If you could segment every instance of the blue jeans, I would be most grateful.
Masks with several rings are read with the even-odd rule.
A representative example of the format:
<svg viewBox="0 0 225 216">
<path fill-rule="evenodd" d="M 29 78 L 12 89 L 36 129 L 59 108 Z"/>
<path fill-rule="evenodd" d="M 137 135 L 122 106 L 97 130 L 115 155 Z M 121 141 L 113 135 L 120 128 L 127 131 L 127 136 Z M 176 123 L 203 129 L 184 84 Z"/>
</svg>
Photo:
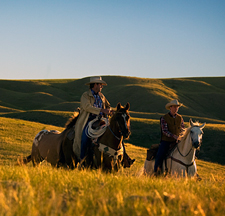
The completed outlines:
<svg viewBox="0 0 225 216">
<path fill-rule="evenodd" d="M 88 146 L 91 145 L 92 142 L 90 138 L 87 136 L 85 131 L 86 131 L 87 126 L 89 122 L 88 120 L 83 130 L 81 138 L 81 147 L 80 160 L 81 160 L 85 157 Z"/>
<path fill-rule="evenodd" d="M 155 159 L 154 172 L 157 172 L 157 168 L 161 166 L 162 166 L 163 161 L 165 158 L 168 151 L 170 147 L 170 142 L 162 141 L 161 140 L 160 145 Z"/>
<path fill-rule="evenodd" d="M 87 122 L 83 130 L 81 138 L 81 147 L 80 160 L 81 160 L 85 157 L 88 146 L 91 146 L 92 142 L 91 138 L 89 138 L 86 134 L 86 132 L 85 132 L 88 125 L 90 121 L 91 121 L 96 118 L 96 115 L 94 115 L 90 114 Z"/>
</svg>

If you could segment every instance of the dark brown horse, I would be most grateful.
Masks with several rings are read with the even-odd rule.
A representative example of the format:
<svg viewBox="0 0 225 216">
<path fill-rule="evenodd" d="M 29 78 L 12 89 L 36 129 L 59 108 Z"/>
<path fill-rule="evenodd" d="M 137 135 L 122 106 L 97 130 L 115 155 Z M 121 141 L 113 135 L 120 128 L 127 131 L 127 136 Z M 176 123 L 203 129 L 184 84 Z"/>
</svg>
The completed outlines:
<svg viewBox="0 0 225 216">
<path fill-rule="evenodd" d="M 104 170 L 111 170 L 118 171 L 118 170 L 123 159 L 124 153 L 123 139 L 128 139 L 131 133 L 130 130 L 130 116 L 128 111 L 130 107 L 129 103 L 127 103 L 125 107 L 121 106 L 120 102 L 119 104 L 118 102 L 117 108 L 115 112 L 109 121 L 110 121 L 108 126 L 104 134 L 98 138 L 96 143 L 94 144 L 93 151 L 91 151 L 91 155 L 93 155 L 93 157 L 88 157 L 92 159 L 91 162 L 92 164 L 88 163 L 88 165 L 91 165 L 97 168 L 101 167 Z"/>
<path fill-rule="evenodd" d="M 33 141 L 32 150 L 30 155 L 25 158 L 23 158 L 23 164 L 26 164 L 32 161 L 34 166 L 38 165 L 39 164 L 43 161 L 45 160 L 50 163 L 51 163 L 52 166 L 58 166 L 56 167 L 65 166 L 72 168 L 75 166 L 76 159 L 72 149 L 73 140 L 75 135 L 74 128 L 79 115 L 79 113 L 74 113 L 74 114 L 67 122 L 65 126 L 65 130 L 64 131 L 60 133 L 59 131 L 51 130 L 43 130 L 38 133 L 35 137 Z"/>
<path fill-rule="evenodd" d="M 110 123 L 105 132 L 102 136 L 98 138 L 97 142 L 89 152 L 94 157 L 88 157 L 87 160 L 86 166 L 90 166 L 98 168 L 101 167 L 108 170 L 118 170 L 121 162 L 123 158 L 124 151 L 122 141 L 123 143 L 123 138 L 129 138 L 130 132 L 130 116 L 128 111 L 130 106 L 129 103 L 124 107 L 118 102 L 117 109 L 109 121 Z M 48 161 L 52 166 L 61 167 L 59 166 L 68 167 L 72 169 L 76 167 L 78 161 L 76 159 L 73 149 L 74 129 L 75 125 L 78 115 L 76 115 L 67 122 L 65 130 L 63 132 L 44 130 L 40 131 L 35 137 L 33 143 L 31 154 L 27 157 L 23 159 L 23 163 L 26 164 L 32 160 L 34 166 L 40 164 L 44 160 Z"/>
</svg>

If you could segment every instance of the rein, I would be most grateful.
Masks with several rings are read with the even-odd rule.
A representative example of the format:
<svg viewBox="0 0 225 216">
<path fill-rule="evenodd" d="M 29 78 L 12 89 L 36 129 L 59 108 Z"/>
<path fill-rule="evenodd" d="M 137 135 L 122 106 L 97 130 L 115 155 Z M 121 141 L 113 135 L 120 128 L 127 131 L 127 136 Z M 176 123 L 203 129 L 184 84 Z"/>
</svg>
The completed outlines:
<svg viewBox="0 0 225 216">
<path fill-rule="evenodd" d="M 187 157 L 191 151 L 192 150 L 192 146 L 188 153 L 184 156 L 180 151 L 178 147 L 178 144 L 177 147 L 179 154 L 183 157 Z"/>
<path fill-rule="evenodd" d="M 116 139 L 120 141 L 121 140 L 121 136 L 120 138 L 115 135 L 110 126 L 109 124 L 108 127 L 110 130 L 110 131 Z"/>
</svg>

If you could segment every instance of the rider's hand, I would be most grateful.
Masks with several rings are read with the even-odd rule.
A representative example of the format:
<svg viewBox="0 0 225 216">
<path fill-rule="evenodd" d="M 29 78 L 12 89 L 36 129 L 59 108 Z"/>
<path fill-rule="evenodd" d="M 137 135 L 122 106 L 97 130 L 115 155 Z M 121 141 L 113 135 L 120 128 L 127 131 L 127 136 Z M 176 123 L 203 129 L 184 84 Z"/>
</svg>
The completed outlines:
<svg viewBox="0 0 225 216">
<path fill-rule="evenodd" d="M 102 112 L 107 115 L 108 115 L 112 112 L 111 111 L 110 109 L 101 109 L 101 113 Z"/>
<path fill-rule="evenodd" d="M 176 141 L 177 143 L 178 141 L 178 139 L 179 137 L 175 135 L 173 137 Z"/>
</svg>

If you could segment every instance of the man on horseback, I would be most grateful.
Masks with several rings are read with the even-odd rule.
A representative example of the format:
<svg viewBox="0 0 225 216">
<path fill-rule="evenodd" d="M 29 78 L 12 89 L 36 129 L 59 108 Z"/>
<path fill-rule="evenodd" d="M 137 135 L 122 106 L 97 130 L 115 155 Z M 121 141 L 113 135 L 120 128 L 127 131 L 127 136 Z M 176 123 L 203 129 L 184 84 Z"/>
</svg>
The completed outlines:
<svg viewBox="0 0 225 216">
<path fill-rule="evenodd" d="M 107 85 L 105 81 L 102 80 L 102 77 L 90 77 L 90 81 L 84 85 L 88 85 L 90 87 L 88 91 L 84 92 L 82 96 L 81 95 L 80 109 L 80 113 L 76 124 L 75 131 L 75 137 L 73 146 L 73 150 L 77 158 L 81 160 L 85 158 L 87 147 L 91 145 L 92 142 L 85 132 L 89 122 L 96 118 L 98 116 L 108 115 L 112 113 L 111 109 L 110 108 L 110 104 L 103 94 L 101 92 L 103 85 Z M 126 153 L 125 151 L 124 154 L 124 164 L 126 167 L 131 165 L 133 162 Z"/>
<path fill-rule="evenodd" d="M 183 105 L 184 104 L 179 103 L 178 100 L 172 100 L 172 101 L 166 104 L 165 108 L 171 111 L 160 118 L 161 132 L 161 139 L 160 144 L 155 160 L 154 172 L 156 175 L 160 172 L 163 161 L 165 158 L 167 153 L 168 153 L 170 146 L 175 144 L 178 142 L 178 138 L 180 134 L 184 128 L 184 122 L 182 116 L 178 114 L 179 107 Z"/>
</svg>

